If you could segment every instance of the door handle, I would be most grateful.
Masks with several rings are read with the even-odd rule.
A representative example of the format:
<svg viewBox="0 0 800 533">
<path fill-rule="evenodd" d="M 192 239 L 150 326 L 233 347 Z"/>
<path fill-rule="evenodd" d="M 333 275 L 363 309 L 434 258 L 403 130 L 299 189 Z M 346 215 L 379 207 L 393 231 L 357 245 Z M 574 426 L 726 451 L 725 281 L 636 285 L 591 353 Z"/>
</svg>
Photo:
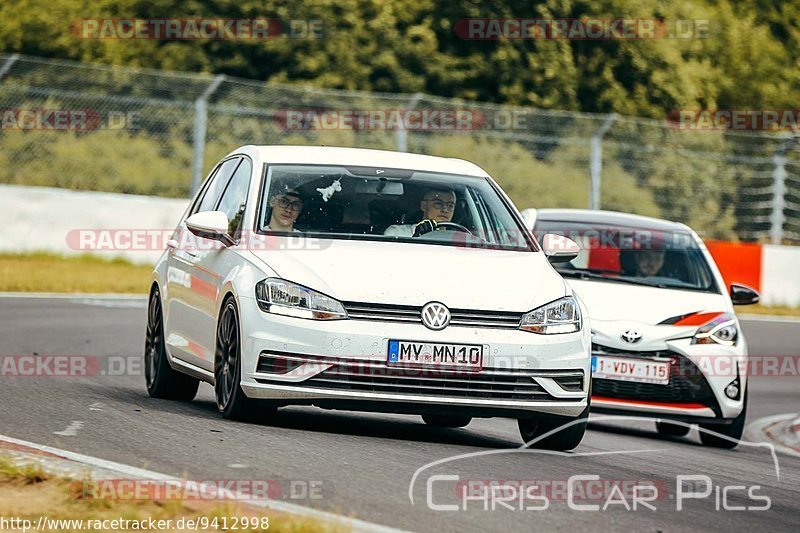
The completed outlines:
<svg viewBox="0 0 800 533">
<path fill-rule="evenodd" d="M 184 251 L 187 252 L 185 253 L 191 257 L 197 257 L 198 253 L 197 250 L 193 249 L 188 249 Z"/>
</svg>

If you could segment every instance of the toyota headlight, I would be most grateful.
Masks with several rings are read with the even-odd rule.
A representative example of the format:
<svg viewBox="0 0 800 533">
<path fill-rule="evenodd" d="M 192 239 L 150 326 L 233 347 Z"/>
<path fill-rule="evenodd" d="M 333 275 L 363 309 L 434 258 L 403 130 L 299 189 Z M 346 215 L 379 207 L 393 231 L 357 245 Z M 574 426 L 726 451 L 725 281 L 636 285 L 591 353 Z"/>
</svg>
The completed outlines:
<svg viewBox="0 0 800 533">
<path fill-rule="evenodd" d="M 711 321 L 699 328 L 697 332 L 692 340 L 692 344 L 718 344 L 726 346 L 732 346 L 736 344 L 738 337 L 738 329 L 734 315 L 727 313 L 722 313 Z"/>
<path fill-rule="evenodd" d="M 528 313 L 523 316 L 520 325 L 520 329 L 541 334 L 557 334 L 577 332 L 581 330 L 581 316 L 578 304 L 574 297 L 568 296 L 547 304 Z"/>
<path fill-rule="evenodd" d="M 347 314 L 342 304 L 335 299 L 313 290 L 285 280 L 274 278 L 268 278 L 256 284 L 255 290 L 257 303 L 263 311 L 280 315 L 317 320 L 326 320 L 347 319 Z"/>
</svg>

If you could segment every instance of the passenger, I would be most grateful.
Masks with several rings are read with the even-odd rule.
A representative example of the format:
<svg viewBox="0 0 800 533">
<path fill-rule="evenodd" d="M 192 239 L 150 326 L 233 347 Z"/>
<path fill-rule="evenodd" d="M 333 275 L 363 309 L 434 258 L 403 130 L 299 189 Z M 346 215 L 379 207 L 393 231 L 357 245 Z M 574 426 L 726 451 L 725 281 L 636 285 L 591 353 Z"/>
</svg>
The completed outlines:
<svg viewBox="0 0 800 533">
<path fill-rule="evenodd" d="M 664 264 L 665 256 L 665 251 L 661 249 L 634 249 L 632 250 L 622 250 L 620 257 L 622 269 L 622 274 L 626 276 L 647 278 L 645 277 L 655 277 L 661 275 L 661 271 Z"/>
<path fill-rule="evenodd" d="M 268 224 L 265 229 L 273 231 L 298 232 L 294 225 L 304 206 L 302 196 L 298 190 L 284 186 L 278 188 L 277 192 L 269 197 L 268 204 L 271 209 Z"/>
<path fill-rule="evenodd" d="M 438 223 L 452 221 L 457 199 L 455 192 L 451 189 L 445 187 L 441 188 L 432 187 L 426 191 L 420 203 L 420 208 L 423 214 L 420 222 L 416 224 L 391 225 L 383 233 L 388 236 L 416 237 L 436 229 Z"/>
</svg>

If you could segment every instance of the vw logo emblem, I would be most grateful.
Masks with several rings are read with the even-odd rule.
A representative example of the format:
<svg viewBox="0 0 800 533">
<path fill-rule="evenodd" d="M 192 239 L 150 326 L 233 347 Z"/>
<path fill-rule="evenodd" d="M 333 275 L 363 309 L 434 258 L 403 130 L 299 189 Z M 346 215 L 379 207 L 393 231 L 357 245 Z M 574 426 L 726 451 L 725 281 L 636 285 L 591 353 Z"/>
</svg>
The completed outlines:
<svg viewBox="0 0 800 533">
<path fill-rule="evenodd" d="M 422 323 L 428 328 L 432 330 L 441 330 L 448 326 L 451 319 L 451 315 L 449 310 L 444 304 L 437 302 L 430 302 L 423 307 L 421 313 Z"/>
<path fill-rule="evenodd" d="M 641 340 L 642 336 L 641 333 L 635 330 L 626 330 L 621 336 L 622 340 L 630 344 L 634 344 Z"/>
</svg>

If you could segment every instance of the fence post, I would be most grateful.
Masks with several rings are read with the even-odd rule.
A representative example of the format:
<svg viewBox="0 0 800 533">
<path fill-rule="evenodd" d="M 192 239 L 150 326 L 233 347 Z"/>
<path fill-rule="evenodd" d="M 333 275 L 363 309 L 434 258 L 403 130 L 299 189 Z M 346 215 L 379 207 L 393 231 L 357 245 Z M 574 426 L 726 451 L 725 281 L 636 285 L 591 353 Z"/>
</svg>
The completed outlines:
<svg viewBox="0 0 800 533">
<path fill-rule="evenodd" d="M 600 209 L 601 193 L 602 153 L 602 138 L 617 119 L 619 117 L 615 112 L 606 117 L 604 121 L 591 138 L 590 173 L 589 209 Z"/>
<path fill-rule="evenodd" d="M 407 137 L 408 133 L 405 127 L 406 121 L 403 121 L 403 126 L 396 130 L 396 150 L 400 152 L 408 152 L 408 142 Z M 424 94 L 417 92 L 419 93 L 415 93 L 405 108 L 406 112 L 413 110 L 419 102 L 423 95 Z"/>
<path fill-rule="evenodd" d="M 210 97 L 217 89 L 224 79 L 225 75 L 216 75 L 212 82 L 199 97 L 195 101 L 195 117 L 193 135 L 193 168 L 191 189 L 190 193 L 193 197 L 199 188 L 202 177 L 206 136 L 207 120 L 207 102 Z"/>
<path fill-rule="evenodd" d="M 8 57 L 7 59 L 0 68 L 0 81 L 6 75 L 13 65 L 19 58 L 20 54 L 16 53 Z"/>
<path fill-rule="evenodd" d="M 786 188 L 785 184 L 786 176 L 786 170 L 785 166 L 787 159 L 786 154 L 793 146 L 798 139 L 798 135 L 796 134 L 786 138 L 780 144 L 772 158 L 773 166 L 773 193 L 770 235 L 770 239 L 773 244 L 780 244 L 783 239 L 783 227 L 785 220 L 784 212 Z"/>
</svg>

